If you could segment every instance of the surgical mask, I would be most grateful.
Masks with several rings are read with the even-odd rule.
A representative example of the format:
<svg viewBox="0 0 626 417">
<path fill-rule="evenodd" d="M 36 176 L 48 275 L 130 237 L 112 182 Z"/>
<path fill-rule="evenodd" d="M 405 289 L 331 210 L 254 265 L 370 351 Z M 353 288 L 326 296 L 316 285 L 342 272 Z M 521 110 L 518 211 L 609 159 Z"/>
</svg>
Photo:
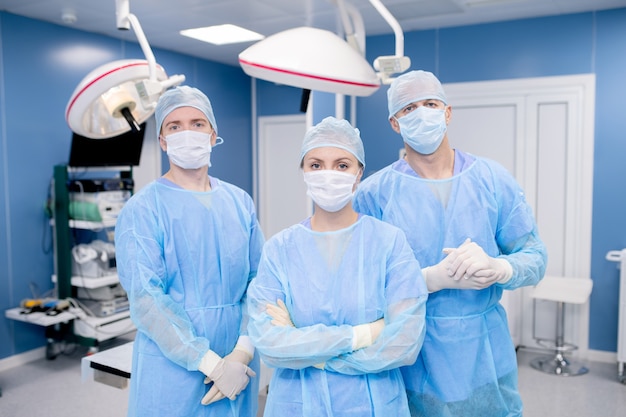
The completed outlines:
<svg viewBox="0 0 626 417">
<path fill-rule="evenodd" d="M 167 154 L 172 163 L 184 169 L 196 169 L 206 165 L 210 166 L 211 142 L 211 134 L 190 130 L 183 130 L 185 131 L 177 132 L 164 137 L 167 144 Z"/>
<path fill-rule="evenodd" d="M 329 212 L 336 212 L 346 206 L 353 196 L 353 189 L 357 179 L 357 175 L 333 170 L 321 170 L 317 171 L 304 172 L 304 180 L 307 186 L 307 194 L 322 209 Z"/>
<path fill-rule="evenodd" d="M 434 153 L 441 144 L 447 128 L 445 117 L 445 110 L 428 108 L 429 107 L 421 106 L 403 117 L 396 119 L 399 125 L 401 135 L 406 143 L 417 152 L 421 154 L 428 155 Z"/>
</svg>

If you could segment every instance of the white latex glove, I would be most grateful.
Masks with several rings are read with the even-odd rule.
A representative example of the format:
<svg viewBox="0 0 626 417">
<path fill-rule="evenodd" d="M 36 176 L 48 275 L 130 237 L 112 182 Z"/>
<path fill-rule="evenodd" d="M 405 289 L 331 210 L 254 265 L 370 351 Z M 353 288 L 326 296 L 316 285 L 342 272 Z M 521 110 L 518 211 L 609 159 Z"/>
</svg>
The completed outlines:
<svg viewBox="0 0 626 417">
<path fill-rule="evenodd" d="M 448 256 L 435 265 L 428 267 L 422 269 L 422 274 L 426 283 L 427 288 L 430 294 L 431 293 L 447 288 L 455 288 L 456 286 L 454 280 L 449 273 L 449 256 Z M 453 251 L 453 249 L 444 249 L 444 253 L 448 253 L 449 251 Z"/>
<path fill-rule="evenodd" d="M 367 324 L 358 325 L 353 327 L 353 351 L 366 347 L 371 346 L 376 340 L 384 328 L 385 327 L 384 318 L 382 318 Z"/>
<path fill-rule="evenodd" d="M 272 318 L 271 324 L 275 326 L 282 326 L 295 327 L 292 321 L 288 310 L 286 306 L 282 300 L 278 299 L 276 305 L 272 304 L 267 304 L 266 311 Z"/>
<path fill-rule="evenodd" d="M 224 359 L 241 363 L 244 365 L 248 365 L 253 359 L 249 352 L 239 348 L 236 346 L 231 353 L 225 356 Z M 218 388 L 216 384 L 214 384 L 203 398 L 201 402 L 204 406 L 220 400 L 226 398 L 226 397 Z M 204 384 L 208 384 L 213 380 L 207 376 L 204 380 Z"/>
<path fill-rule="evenodd" d="M 202 359 L 199 368 L 209 379 L 213 381 L 215 387 L 227 398 L 233 400 L 245 389 L 249 382 L 249 378 L 256 376 L 255 372 L 245 364 L 235 360 L 222 358 L 210 349 Z M 206 396 L 202 399 L 202 404 L 206 405 L 205 400 Z"/>
<path fill-rule="evenodd" d="M 512 267 L 509 262 L 501 258 L 493 258 L 487 255 L 483 249 L 477 244 L 468 238 L 461 246 L 450 253 L 446 259 L 448 260 L 448 272 L 458 283 L 460 288 L 483 289 L 495 283 L 504 283 L 511 279 L 512 275 Z"/>
</svg>

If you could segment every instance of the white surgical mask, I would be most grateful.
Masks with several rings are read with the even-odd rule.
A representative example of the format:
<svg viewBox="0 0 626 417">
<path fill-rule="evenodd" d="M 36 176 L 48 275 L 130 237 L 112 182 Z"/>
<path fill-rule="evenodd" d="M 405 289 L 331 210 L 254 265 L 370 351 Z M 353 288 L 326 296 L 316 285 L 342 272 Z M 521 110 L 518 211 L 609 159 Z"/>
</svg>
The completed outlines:
<svg viewBox="0 0 626 417">
<path fill-rule="evenodd" d="M 336 212 L 346 206 L 351 199 L 353 194 L 353 187 L 357 180 L 357 175 L 333 170 L 321 170 L 317 171 L 304 172 L 304 180 L 307 186 L 307 194 L 322 209 L 329 212 Z"/>
<path fill-rule="evenodd" d="M 434 153 L 441 144 L 447 128 L 445 117 L 445 110 L 428 108 L 429 107 L 421 106 L 404 116 L 396 119 L 399 125 L 402 138 L 412 149 L 421 154 L 428 155 Z"/>
<path fill-rule="evenodd" d="M 164 137 L 167 144 L 167 154 L 172 163 L 184 169 L 196 169 L 206 165 L 210 166 L 211 144 L 211 134 L 190 130 L 183 130 L 185 131 L 177 132 Z"/>
</svg>

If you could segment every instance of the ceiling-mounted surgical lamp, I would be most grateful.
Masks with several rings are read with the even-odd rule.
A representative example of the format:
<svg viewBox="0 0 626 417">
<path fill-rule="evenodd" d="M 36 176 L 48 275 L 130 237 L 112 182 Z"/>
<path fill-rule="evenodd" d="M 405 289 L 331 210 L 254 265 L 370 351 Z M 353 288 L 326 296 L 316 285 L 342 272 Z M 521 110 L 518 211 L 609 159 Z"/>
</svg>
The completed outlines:
<svg viewBox="0 0 626 417">
<path fill-rule="evenodd" d="M 374 70 L 360 54 L 345 41 L 330 31 L 309 27 L 299 27 L 278 33 L 254 44 L 239 54 L 239 62 L 245 73 L 256 78 L 305 89 L 359 96 L 369 96 L 379 88 L 380 82 Z"/>
<path fill-rule="evenodd" d="M 301 27 L 280 32 L 254 44 L 239 54 L 239 62 L 245 73 L 252 77 L 309 90 L 313 90 L 355 96 L 368 96 L 377 91 L 381 84 L 390 82 L 391 74 L 406 71 L 410 65 L 410 59 L 403 56 L 403 35 L 399 25 L 379 0 L 369 0 L 390 24 L 396 34 L 396 55 L 380 57 L 375 61 L 376 72 L 365 59 L 362 52 L 330 31 L 308 27 Z"/>
<path fill-rule="evenodd" d="M 139 125 L 148 119 L 153 113 L 157 102 L 162 93 L 170 87 L 181 84 L 185 79 L 185 75 L 175 75 L 168 77 L 162 67 L 156 63 L 154 56 L 137 18 L 129 12 L 129 0 L 116 0 L 116 21 L 118 29 L 128 30 L 132 26 L 146 59 L 142 60 L 136 59 L 119 60 L 101 66 L 90 72 L 75 89 L 66 107 L 66 121 L 73 132 L 92 139 L 103 139 L 120 135 L 131 130 L 136 131 L 140 129 Z"/>
</svg>

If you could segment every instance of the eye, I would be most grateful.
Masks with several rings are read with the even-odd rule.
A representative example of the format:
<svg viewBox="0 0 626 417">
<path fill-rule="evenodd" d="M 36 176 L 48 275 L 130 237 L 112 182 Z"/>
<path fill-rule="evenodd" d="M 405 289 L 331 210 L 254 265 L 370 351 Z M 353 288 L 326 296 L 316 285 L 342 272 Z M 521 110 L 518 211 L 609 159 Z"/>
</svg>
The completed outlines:
<svg viewBox="0 0 626 417">
<path fill-rule="evenodd" d="M 417 108 L 417 106 L 413 103 L 410 104 L 403 108 L 402 112 L 403 114 L 407 114 L 411 112 Z"/>
<path fill-rule="evenodd" d="M 350 165 L 348 163 L 342 162 L 338 164 L 338 168 L 341 170 L 345 170 L 349 169 Z"/>
<path fill-rule="evenodd" d="M 310 164 L 310 168 L 314 170 L 322 169 L 321 168 L 321 167 L 319 163 L 315 162 L 314 162 Z"/>
</svg>

